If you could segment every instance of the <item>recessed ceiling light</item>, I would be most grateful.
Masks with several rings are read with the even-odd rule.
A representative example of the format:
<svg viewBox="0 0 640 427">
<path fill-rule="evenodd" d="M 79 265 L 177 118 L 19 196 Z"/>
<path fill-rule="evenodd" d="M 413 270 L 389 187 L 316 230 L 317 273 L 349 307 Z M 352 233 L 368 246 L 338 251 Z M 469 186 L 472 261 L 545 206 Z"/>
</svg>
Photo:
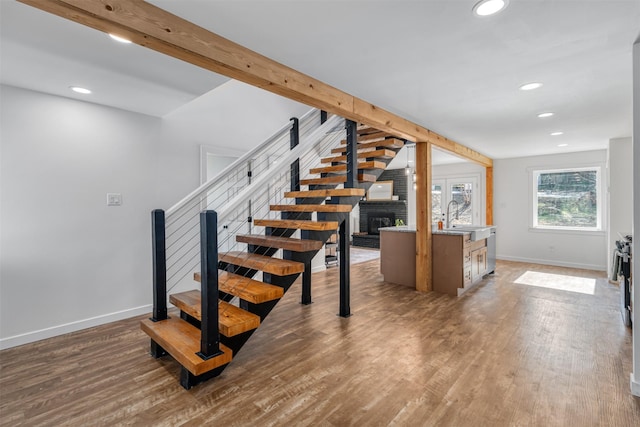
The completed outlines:
<svg viewBox="0 0 640 427">
<path fill-rule="evenodd" d="M 129 44 L 132 43 L 130 40 L 124 38 L 113 34 L 109 34 L 109 35 L 112 39 L 121 43 Z"/>
<path fill-rule="evenodd" d="M 519 87 L 519 89 L 524 91 L 533 90 L 541 87 L 544 84 L 537 82 L 532 82 L 530 83 L 524 84 Z"/>
<path fill-rule="evenodd" d="M 92 93 L 91 90 L 82 87 L 74 86 L 70 86 L 70 89 L 75 92 L 82 94 L 90 94 Z"/>
<path fill-rule="evenodd" d="M 505 8 L 508 4 L 508 0 L 482 0 L 475 4 L 473 8 L 474 15 L 483 16 L 487 16 L 492 15 L 499 12 Z"/>
<path fill-rule="evenodd" d="M 563 132 L 559 131 L 558 132 L 554 132 L 549 135 L 553 136 L 556 136 L 563 135 Z"/>
<path fill-rule="evenodd" d="M 565 147 L 569 145 L 570 144 L 562 143 L 564 144 L 559 144 L 556 146 L 561 147 Z"/>
<path fill-rule="evenodd" d="M 553 116 L 555 114 L 552 112 L 545 112 L 537 115 L 538 118 L 544 118 Z"/>
</svg>

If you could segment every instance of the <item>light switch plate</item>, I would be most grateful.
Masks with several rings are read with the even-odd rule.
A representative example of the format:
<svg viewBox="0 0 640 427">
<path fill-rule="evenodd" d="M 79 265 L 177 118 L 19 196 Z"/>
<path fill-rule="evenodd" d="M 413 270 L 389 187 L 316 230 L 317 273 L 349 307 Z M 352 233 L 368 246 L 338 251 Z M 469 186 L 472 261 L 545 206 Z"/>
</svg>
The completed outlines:
<svg viewBox="0 0 640 427">
<path fill-rule="evenodd" d="M 122 204 L 122 194 L 120 193 L 107 193 L 107 206 L 121 206 Z"/>
</svg>

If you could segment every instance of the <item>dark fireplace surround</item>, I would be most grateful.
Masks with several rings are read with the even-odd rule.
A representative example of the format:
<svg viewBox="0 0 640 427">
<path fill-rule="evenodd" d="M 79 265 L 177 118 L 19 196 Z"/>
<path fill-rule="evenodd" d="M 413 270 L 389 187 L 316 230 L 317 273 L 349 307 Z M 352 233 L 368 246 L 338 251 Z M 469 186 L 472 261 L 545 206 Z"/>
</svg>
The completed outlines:
<svg viewBox="0 0 640 427">
<path fill-rule="evenodd" d="M 395 214 L 392 212 L 371 212 L 367 214 L 367 235 L 379 235 L 378 228 L 390 227 L 395 225 Z"/>
<path fill-rule="evenodd" d="M 395 226 L 395 220 L 402 220 L 404 224 L 408 224 L 407 211 L 407 198 L 408 194 L 407 181 L 407 177 L 404 169 L 384 171 L 377 181 L 387 181 L 392 180 L 394 183 L 394 194 L 398 196 L 399 200 L 383 200 L 361 201 L 359 207 L 359 228 L 360 232 L 352 235 L 353 246 L 373 248 L 379 248 L 379 241 L 380 237 L 378 228 Z"/>
</svg>

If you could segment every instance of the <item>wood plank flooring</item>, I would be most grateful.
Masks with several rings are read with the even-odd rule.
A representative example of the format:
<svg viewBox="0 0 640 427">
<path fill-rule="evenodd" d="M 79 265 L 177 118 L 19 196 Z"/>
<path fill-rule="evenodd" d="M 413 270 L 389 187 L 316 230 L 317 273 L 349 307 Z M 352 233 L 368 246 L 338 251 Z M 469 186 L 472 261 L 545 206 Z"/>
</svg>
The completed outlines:
<svg viewBox="0 0 640 427">
<path fill-rule="evenodd" d="M 299 305 L 300 284 L 293 287 L 220 377 L 186 391 L 178 384 L 179 366 L 169 358 L 154 361 L 148 354 L 148 338 L 139 330 L 137 317 L 0 352 L 0 426 L 118 425 L 191 426 L 216 425 L 245 426 L 640 426 L 640 400 L 630 395 L 631 333 L 622 323 L 618 307 L 618 287 L 607 282 L 605 273 L 500 261 L 495 274 L 460 298 L 433 293 L 425 294 L 381 281 L 378 259 L 352 267 L 352 318 L 338 318 L 338 268 L 313 275 L 313 305 Z M 513 283 L 526 270 L 597 279 L 594 296 Z"/>
</svg>

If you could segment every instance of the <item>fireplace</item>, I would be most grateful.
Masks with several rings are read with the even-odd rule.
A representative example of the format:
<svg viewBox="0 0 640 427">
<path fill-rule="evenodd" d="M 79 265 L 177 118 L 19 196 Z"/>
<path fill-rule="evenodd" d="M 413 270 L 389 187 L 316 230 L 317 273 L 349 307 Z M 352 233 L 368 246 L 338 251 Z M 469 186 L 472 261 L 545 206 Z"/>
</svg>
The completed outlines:
<svg viewBox="0 0 640 427">
<path fill-rule="evenodd" d="M 368 214 L 367 229 L 367 233 L 370 235 L 379 235 L 379 228 L 389 227 L 394 226 L 395 220 L 395 213 L 391 212 L 372 212 Z"/>
</svg>

